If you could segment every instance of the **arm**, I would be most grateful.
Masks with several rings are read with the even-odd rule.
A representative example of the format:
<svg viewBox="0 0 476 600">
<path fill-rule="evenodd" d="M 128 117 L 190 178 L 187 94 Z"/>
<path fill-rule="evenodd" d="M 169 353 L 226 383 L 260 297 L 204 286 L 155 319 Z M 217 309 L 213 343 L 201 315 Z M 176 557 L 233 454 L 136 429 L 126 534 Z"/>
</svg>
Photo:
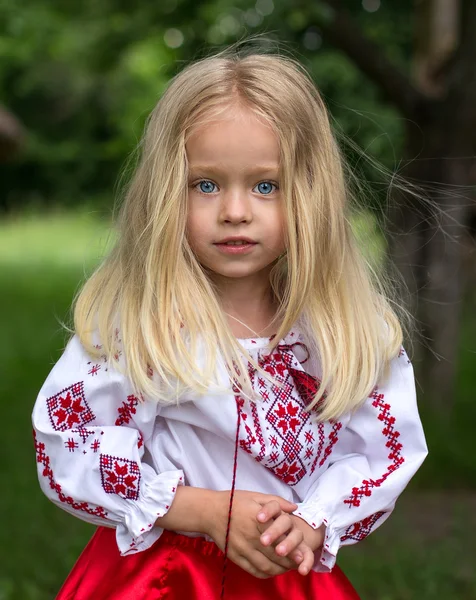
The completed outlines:
<svg viewBox="0 0 476 600">
<path fill-rule="evenodd" d="M 173 531 L 192 532 L 202 533 L 210 535 L 212 529 L 212 525 L 216 519 L 218 505 L 223 492 L 200 488 L 185 486 L 181 486 L 176 492 L 174 499 L 170 508 L 164 516 L 156 519 L 156 526 L 165 529 Z"/>
<path fill-rule="evenodd" d="M 329 571 L 334 566 L 339 546 L 354 543 L 364 538 L 388 518 L 394 507 L 396 500 L 420 466 L 427 454 L 427 448 L 417 409 L 413 371 L 407 356 L 403 351 L 392 361 L 390 375 L 383 385 L 377 387 L 367 400 L 352 416 L 347 426 L 341 431 L 327 470 L 318 478 L 294 513 L 315 529 L 325 525 L 325 537 L 322 550 L 316 553 L 315 570 Z"/>
<path fill-rule="evenodd" d="M 36 455 L 40 485 L 47 497 L 60 507 L 82 519 L 97 525 L 115 527 L 118 546 L 122 555 L 149 548 L 162 532 L 161 527 L 153 527 L 157 518 L 166 514 L 171 505 L 178 487 L 184 483 L 184 476 L 181 470 L 158 473 L 144 459 L 144 444 L 152 434 L 158 407 L 153 403 L 139 400 L 134 394 L 127 379 L 101 359 L 95 361 L 88 355 L 75 336 L 71 341 L 43 385 L 33 411 L 33 421 Z"/>
<path fill-rule="evenodd" d="M 75 336 L 43 385 L 33 411 L 35 445 L 40 486 L 48 498 L 65 510 L 88 522 L 98 525 L 115 527 L 118 546 L 123 555 L 147 549 L 159 538 L 163 530 L 204 533 L 212 537 L 223 551 L 229 503 L 229 491 L 216 491 L 185 486 L 183 472 L 179 470 L 157 473 L 144 459 L 144 445 L 152 434 L 157 414 L 157 404 L 145 401 L 139 402 L 125 377 L 102 360 L 95 361 L 88 355 Z M 251 550 L 250 542 L 258 540 L 259 534 L 254 518 L 262 504 L 275 497 L 269 495 L 237 491 L 233 508 L 237 517 L 230 543 L 230 559 L 244 561 L 244 569 L 249 563 L 234 549 L 239 543 L 248 557 Z M 259 567 L 280 568 L 258 556 L 258 566 L 254 568 L 256 552 L 248 566 L 259 576 Z M 296 505 L 278 497 L 282 510 L 293 511 Z"/>
</svg>

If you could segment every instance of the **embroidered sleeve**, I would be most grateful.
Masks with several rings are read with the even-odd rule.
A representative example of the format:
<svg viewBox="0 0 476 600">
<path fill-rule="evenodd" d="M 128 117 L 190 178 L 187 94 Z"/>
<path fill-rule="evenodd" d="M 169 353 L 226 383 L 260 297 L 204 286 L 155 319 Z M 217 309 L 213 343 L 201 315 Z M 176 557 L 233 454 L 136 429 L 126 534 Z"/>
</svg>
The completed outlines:
<svg viewBox="0 0 476 600">
<path fill-rule="evenodd" d="M 33 411 L 33 422 L 36 456 L 40 486 L 48 498 L 62 508 L 89 522 L 99 525 L 115 527 L 118 546 L 122 555 L 144 550 L 151 546 L 163 531 L 154 525 L 156 519 L 166 513 L 172 503 L 177 487 L 183 483 L 183 472 L 179 470 L 158 473 L 144 458 L 144 446 L 152 434 L 157 411 L 156 405 L 146 401 L 141 402 L 132 392 L 126 378 L 103 360 L 95 361 L 88 355 L 75 336 L 69 343 L 64 353 L 47 378 L 40 392 Z"/>
<path fill-rule="evenodd" d="M 427 454 L 427 447 L 417 409 L 412 365 L 403 350 L 392 362 L 390 376 L 383 386 L 377 387 L 363 405 L 352 416 L 347 425 L 340 433 L 327 470 L 321 475 L 295 513 L 315 528 L 323 524 L 327 527 L 323 549 L 316 554 L 315 571 L 329 571 L 334 566 L 339 546 L 359 542 L 385 521 L 393 510 L 396 500 L 420 466 Z"/>
</svg>

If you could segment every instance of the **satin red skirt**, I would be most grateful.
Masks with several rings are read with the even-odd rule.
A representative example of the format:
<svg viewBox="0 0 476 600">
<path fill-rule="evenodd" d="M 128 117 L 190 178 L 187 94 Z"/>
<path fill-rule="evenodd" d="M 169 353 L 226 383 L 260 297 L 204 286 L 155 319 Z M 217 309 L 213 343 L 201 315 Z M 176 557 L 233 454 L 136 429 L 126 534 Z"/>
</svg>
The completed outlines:
<svg viewBox="0 0 476 600">
<path fill-rule="evenodd" d="M 304 577 L 293 571 L 267 579 L 257 579 L 230 561 L 226 563 L 224 593 L 221 597 L 224 555 L 215 544 L 200 537 L 193 538 L 166 531 L 152 547 L 145 551 L 123 557 L 118 553 L 114 529 L 100 527 L 87 545 L 57 596 L 56 600 L 221 600 L 268 600 L 359 600 L 357 593 L 341 570 L 336 566 L 331 573 L 322 574 L 313 572 Z"/>
</svg>

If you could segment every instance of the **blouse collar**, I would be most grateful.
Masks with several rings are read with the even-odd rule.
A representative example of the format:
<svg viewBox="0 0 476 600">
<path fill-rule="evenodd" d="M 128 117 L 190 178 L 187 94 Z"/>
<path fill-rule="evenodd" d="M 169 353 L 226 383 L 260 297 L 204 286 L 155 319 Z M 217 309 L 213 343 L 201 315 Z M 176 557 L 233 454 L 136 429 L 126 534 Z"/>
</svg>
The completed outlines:
<svg viewBox="0 0 476 600">
<path fill-rule="evenodd" d="M 261 350 L 269 346 L 272 342 L 275 336 L 274 335 L 270 337 L 244 338 L 237 338 L 237 340 L 243 348 L 250 352 L 254 350 Z M 288 346 L 302 341 L 302 335 L 297 327 L 293 327 L 287 335 L 279 342 L 279 346 L 283 345 Z"/>
</svg>

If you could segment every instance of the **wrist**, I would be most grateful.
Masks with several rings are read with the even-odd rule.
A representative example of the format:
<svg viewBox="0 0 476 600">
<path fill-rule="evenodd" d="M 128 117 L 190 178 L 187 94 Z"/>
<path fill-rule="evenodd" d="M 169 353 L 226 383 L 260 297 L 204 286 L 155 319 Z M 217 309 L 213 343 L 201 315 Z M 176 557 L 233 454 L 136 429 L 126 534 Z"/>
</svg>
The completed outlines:
<svg viewBox="0 0 476 600">
<path fill-rule="evenodd" d="M 323 544 L 325 538 L 326 532 L 326 527 L 323 523 L 321 526 L 315 529 L 308 525 L 311 532 L 311 538 L 309 544 L 311 548 L 314 552 L 321 548 Z"/>
<path fill-rule="evenodd" d="M 202 532 L 210 537 L 217 542 L 217 537 L 224 529 L 226 522 L 226 517 L 225 513 L 228 509 L 229 503 L 229 492 L 223 491 L 206 490 L 208 494 L 203 497 L 203 505 L 201 513 L 201 522 Z"/>
<path fill-rule="evenodd" d="M 300 517 L 296 515 L 291 515 L 296 521 L 297 526 L 303 533 L 305 542 L 311 549 L 314 552 L 319 549 L 322 545 L 325 537 L 326 527 L 323 523 L 319 528 L 313 528 L 309 523 Z"/>
<path fill-rule="evenodd" d="M 207 489 L 187 486 L 178 487 L 173 501 L 168 511 L 164 516 L 157 519 L 155 525 L 167 530 L 199 533 L 208 534 L 214 519 L 214 508 L 217 502 L 216 496 L 219 492 Z"/>
<path fill-rule="evenodd" d="M 224 517 L 223 519 L 224 508 L 226 501 L 229 497 L 226 492 L 206 489 L 201 497 L 201 505 L 199 510 L 200 516 L 199 515 L 201 532 L 215 539 L 217 523 L 222 529 Z"/>
</svg>

